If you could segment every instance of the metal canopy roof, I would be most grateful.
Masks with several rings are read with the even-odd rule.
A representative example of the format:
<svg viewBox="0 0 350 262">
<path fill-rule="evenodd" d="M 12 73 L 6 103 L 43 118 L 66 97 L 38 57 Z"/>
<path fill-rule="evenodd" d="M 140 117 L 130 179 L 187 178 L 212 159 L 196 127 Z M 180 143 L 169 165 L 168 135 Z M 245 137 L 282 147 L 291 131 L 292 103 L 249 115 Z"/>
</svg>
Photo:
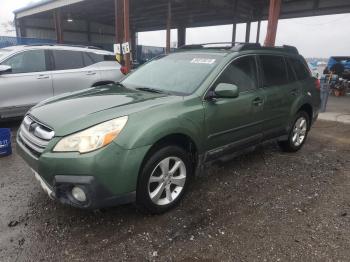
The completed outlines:
<svg viewBox="0 0 350 262">
<path fill-rule="evenodd" d="M 269 0 L 172 0 L 172 27 L 192 27 L 240 23 L 267 19 L 268 14 Z M 68 14 L 77 20 L 83 20 L 105 24 L 114 25 L 115 14 L 114 7 L 114 0 L 45 0 L 34 5 L 15 11 L 16 19 L 35 18 L 52 18 L 52 10 L 60 8 L 63 16 Z M 130 23 L 132 28 L 137 31 L 145 31 L 165 29 L 166 25 L 167 11 L 167 6 L 168 0 L 131 0 L 130 7 Z M 283 0 L 281 18 L 292 18 L 346 13 L 350 13 L 350 0 Z"/>
</svg>

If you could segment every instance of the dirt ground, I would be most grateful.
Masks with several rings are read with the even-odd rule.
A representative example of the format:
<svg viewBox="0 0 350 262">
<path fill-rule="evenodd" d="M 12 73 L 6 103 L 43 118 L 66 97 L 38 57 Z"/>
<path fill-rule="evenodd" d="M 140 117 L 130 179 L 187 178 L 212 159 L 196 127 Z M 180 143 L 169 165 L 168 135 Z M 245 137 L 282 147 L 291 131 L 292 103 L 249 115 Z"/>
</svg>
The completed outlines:
<svg viewBox="0 0 350 262">
<path fill-rule="evenodd" d="M 96 212 L 88 212 L 64 206 L 49 199 L 39 186 L 30 170 L 16 153 L 7 158 L 0 159 L 0 261 L 216 261 L 350 261 L 350 126 L 334 122 L 326 122 L 318 121 L 313 129 L 303 150 L 295 154 L 282 153 L 275 143 L 269 143 L 249 154 L 224 163 L 217 163 L 200 177 L 196 178 L 184 200 L 177 209 L 160 216 L 146 216 L 137 212 L 133 205 L 123 206 Z"/>
</svg>

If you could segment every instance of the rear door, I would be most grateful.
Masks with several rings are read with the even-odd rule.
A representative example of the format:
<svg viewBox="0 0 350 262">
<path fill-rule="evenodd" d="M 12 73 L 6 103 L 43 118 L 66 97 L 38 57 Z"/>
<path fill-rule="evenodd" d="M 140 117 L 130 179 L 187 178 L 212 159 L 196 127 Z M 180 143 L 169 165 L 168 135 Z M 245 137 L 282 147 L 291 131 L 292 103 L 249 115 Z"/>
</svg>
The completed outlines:
<svg viewBox="0 0 350 262">
<path fill-rule="evenodd" d="M 312 77 L 311 73 L 308 69 L 306 62 L 301 56 L 297 57 L 291 57 L 287 58 L 288 63 L 290 64 L 293 69 L 294 70 L 296 79 L 295 80 L 295 85 L 298 85 L 300 88 L 300 95 L 301 95 L 310 99 L 314 110 L 314 115 L 318 112 L 320 104 L 320 94 L 319 90 L 315 87 L 315 83 L 316 79 Z"/>
<path fill-rule="evenodd" d="M 245 56 L 236 59 L 230 64 L 218 79 L 214 85 L 214 90 L 217 85 L 221 83 L 225 83 L 237 85 L 240 91 L 238 98 L 219 98 L 212 100 L 208 100 L 204 101 L 208 151 L 211 158 L 219 155 L 218 154 L 234 151 L 259 142 L 262 137 L 262 117 L 264 101 L 264 91 L 259 87 L 256 60 L 255 56 Z"/>
<path fill-rule="evenodd" d="M 83 89 L 89 88 L 95 83 L 100 81 L 100 76 L 98 70 L 92 65 L 88 61 L 84 56 L 84 52 L 79 51 L 61 50 L 52 50 L 51 53 L 53 68 L 54 71 L 52 71 L 53 83 L 54 95 L 58 95 L 63 93 L 77 91 Z"/>
<path fill-rule="evenodd" d="M 261 76 L 266 99 L 264 107 L 264 124 L 263 131 L 265 139 L 276 137 L 285 134 L 287 131 L 287 125 L 289 120 L 289 116 L 291 108 L 300 91 L 300 86 L 294 81 L 290 81 L 288 77 L 293 77 L 291 68 L 286 62 L 284 56 L 278 55 L 260 55 L 259 57 L 261 68 Z"/>
<path fill-rule="evenodd" d="M 124 75 L 121 71 L 121 67 L 119 63 L 117 61 L 115 56 L 111 54 L 96 53 L 90 52 L 85 54 L 93 61 L 93 62 L 95 69 L 96 67 L 100 74 L 101 81 L 112 81 L 117 82 L 121 80 L 124 76 Z"/>
<path fill-rule="evenodd" d="M 5 118 L 23 116 L 30 107 L 45 99 L 52 97 L 53 93 L 52 82 L 52 77 L 47 65 L 47 58 L 45 50 L 29 50 L 18 53 L 1 63 L 3 65 L 8 65 L 12 67 L 12 72 L 0 75 L 0 117 Z"/>
</svg>

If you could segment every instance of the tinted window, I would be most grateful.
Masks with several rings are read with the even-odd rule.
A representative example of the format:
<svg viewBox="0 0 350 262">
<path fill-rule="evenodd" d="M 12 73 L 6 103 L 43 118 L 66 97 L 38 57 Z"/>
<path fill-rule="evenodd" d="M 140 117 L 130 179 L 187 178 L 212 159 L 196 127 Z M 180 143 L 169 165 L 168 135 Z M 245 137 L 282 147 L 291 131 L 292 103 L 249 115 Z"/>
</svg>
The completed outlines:
<svg viewBox="0 0 350 262">
<path fill-rule="evenodd" d="M 18 54 L 10 58 L 1 64 L 6 65 L 8 65 L 12 67 L 12 74 L 21 73 L 39 72 L 46 71 L 45 52 L 44 50 L 32 50 L 30 51 L 26 51 Z"/>
<path fill-rule="evenodd" d="M 286 59 L 285 62 L 286 60 L 287 70 L 288 76 L 288 80 L 291 82 L 295 82 L 297 80 L 293 69 L 289 61 L 289 60 Z"/>
<path fill-rule="evenodd" d="M 84 63 L 85 66 L 89 66 L 94 64 L 96 63 L 89 54 L 90 53 L 83 53 L 83 57 Z"/>
<path fill-rule="evenodd" d="M 105 61 L 112 61 L 116 62 L 117 61 L 115 56 L 113 55 L 105 55 L 93 53 L 85 53 L 95 62 L 93 63 L 97 63 Z"/>
<path fill-rule="evenodd" d="M 274 86 L 279 85 L 283 85 L 288 83 L 288 78 L 287 74 L 285 61 L 283 57 L 281 56 L 277 56 L 263 55 L 265 56 L 260 56 L 260 58 L 263 74 L 263 86 L 266 87 Z"/>
<path fill-rule="evenodd" d="M 306 67 L 306 66 L 300 59 L 290 58 L 289 60 L 292 66 L 293 67 L 296 74 L 298 80 L 304 80 L 310 77 L 310 75 L 309 71 Z"/>
<path fill-rule="evenodd" d="M 116 61 L 116 57 L 113 55 L 104 55 L 104 61 Z"/>
<path fill-rule="evenodd" d="M 56 51 L 53 51 L 53 55 L 55 63 L 55 70 L 59 70 L 76 69 L 85 67 L 84 64 L 83 57 L 83 53 L 78 51 L 54 50 Z"/>
<path fill-rule="evenodd" d="M 220 77 L 218 83 L 223 83 L 234 84 L 238 86 L 240 92 L 243 92 L 251 90 L 256 89 L 257 85 L 256 68 L 255 58 L 250 56 L 246 56 L 248 57 L 243 57 L 236 60 L 232 63 L 227 68 Z"/>
<path fill-rule="evenodd" d="M 93 53 L 87 53 L 90 58 L 95 62 L 93 63 L 98 63 L 104 61 L 103 56 L 104 55 L 101 55 Z"/>
<path fill-rule="evenodd" d="M 221 54 L 201 53 L 180 53 L 180 52 L 156 58 L 138 69 L 128 76 L 123 82 L 124 85 L 128 87 L 140 88 L 141 87 L 155 89 L 181 95 L 192 94 L 206 78 L 213 69 L 219 64 L 223 57 Z"/>
</svg>

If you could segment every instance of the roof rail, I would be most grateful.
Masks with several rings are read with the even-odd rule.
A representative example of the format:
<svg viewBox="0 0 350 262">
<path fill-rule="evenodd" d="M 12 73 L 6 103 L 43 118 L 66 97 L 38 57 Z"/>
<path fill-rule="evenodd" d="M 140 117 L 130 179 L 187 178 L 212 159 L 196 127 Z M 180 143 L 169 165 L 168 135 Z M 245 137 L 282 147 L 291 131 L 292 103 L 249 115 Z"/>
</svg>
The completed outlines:
<svg viewBox="0 0 350 262">
<path fill-rule="evenodd" d="M 290 52 L 293 53 L 299 54 L 299 52 L 297 48 L 293 46 L 288 45 L 284 45 L 281 47 L 285 49 L 285 50 Z"/>
<path fill-rule="evenodd" d="M 178 48 L 181 49 L 200 49 L 204 48 L 209 49 L 230 49 L 236 44 L 238 44 L 238 42 L 213 42 L 211 43 L 203 43 L 199 44 L 185 45 Z"/>
<path fill-rule="evenodd" d="M 230 49 L 233 51 L 241 51 L 252 50 L 261 49 L 262 47 L 260 43 L 235 43 L 235 45 Z"/>
<path fill-rule="evenodd" d="M 77 45 L 61 44 L 45 43 L 42 43 L 38 44 L 29 44 L 24 46 L 56 46 L 69 47 L 73 47 L 82 48 L 91 49 L 102 50 L 101 48 L 94 46 Z"/>
<path fill-rule="evenodd" d="M 207 43 L 201 44 L 185 45 L 179 48 L 180 49 L 182 50 L 187 49 L 222 49 L 236 51 L 258 50 L 277 50 L 279 49 L 283 51 L 295 54 L 299 54 L 298 50 L 295 46 L 284 45 L 280 47 L 276 46 L 277 47 L 265 47 L 260 45 L 262 44 L 258 43 L 238 42 L 219 42 L 217 43 Z"/>
</svg>

